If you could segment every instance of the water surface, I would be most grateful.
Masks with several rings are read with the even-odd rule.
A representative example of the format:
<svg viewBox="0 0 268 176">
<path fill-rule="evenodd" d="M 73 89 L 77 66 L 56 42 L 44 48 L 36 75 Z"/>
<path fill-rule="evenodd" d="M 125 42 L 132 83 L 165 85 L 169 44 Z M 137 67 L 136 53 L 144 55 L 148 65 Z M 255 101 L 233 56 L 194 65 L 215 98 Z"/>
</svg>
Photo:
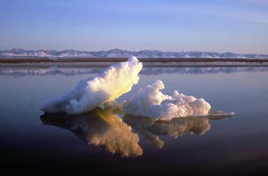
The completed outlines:
<svg viewBox="0 0 268 176">
<path fill-rule="evenodd" d="M 133 87 L 132 91 L 120 97 L 119 101 L 129 98 L 141 88 L 158 80 L 162 80 L 165 85 L 164 93 L 171 94 L 176 90 L 187 95 L 192 95 L 198 98 L 203 98 L 211 104 L 213 110 L 223 110 L 229 112 L 235 112 L 235 116 L 218 119 L 207 117 L 178 118 L 170 122 L 152 123 L 149 119 L 130 116 L 122 116 L 114 114 L 107 109 L 98 108 L 91 112 L 84 114 L 70 117 L 63 114 L 48 116 L 43 114 L 40 109 L 44 101 L 59 96 L 73 88 L 79 80 L 98 75 L 105 67 L 68 68 L 52 67 L 46 68 L 26 67 L 2 67 L 0 71 L 0 136 L 1 166 L 12 166 L 14 171 L 19 168 L 22 172 L 38 174 L 31 169 L 38 168 L 40 173 L 52 174 L 56 172 L 67 174 L 71 173 L 78 174 L 105 173 L 109 172 L 135 174 L 174 174 L 223 175 L 233 173 L 244 175 L 245 174 L 267 173 L 268 161 L 268 118 L 268 71 L 267 67 L 161 67 L 145 67 L 140 74 L 140 82 Z"/>
</svg>

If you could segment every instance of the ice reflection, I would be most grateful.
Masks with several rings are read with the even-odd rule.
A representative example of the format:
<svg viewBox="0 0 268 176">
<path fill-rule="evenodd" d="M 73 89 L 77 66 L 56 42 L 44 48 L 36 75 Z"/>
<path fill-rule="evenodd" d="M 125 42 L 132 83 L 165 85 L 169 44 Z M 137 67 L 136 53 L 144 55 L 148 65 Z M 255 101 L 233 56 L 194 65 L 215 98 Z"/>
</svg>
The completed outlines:
<svg viewBox="0 0 268 176">
<path fill-rule="evenodd" d="M 139 143 L 139 138 L 137 133 L 145 139 L 153 143 L 158 148 L 162 148 L 164 145 L 164 140 L 160 139 L 163 136 L 177 138 L 185 134 L 195 134 L 202 135 L 209 131 L 211 127 L 209 120 L 219 120 L 233 116 L 215 114 L 211 114 L 207 116 L 174 118 L 170 121 L 160 120 L 156 121 L 148 117 L 141 117 L 129 115 L 126 115 L 122 118 L 113 113 L 112 109 L 107 108 L 103 109 L 99 107 L 91 111 L 90 112 L 78 115 L 54 114 L 45 114 L 40 117 L 44 125 L 50 125 L 67 129 L 89 144 L 91 144 L 102 147 L 113 154 L 119 154 L 124 157 L 134 157 L 142 155 L 143 151 Z"/>
<path fill-rule="evenodd" d="M 131 127 L 124 123 L 120 117 L 115 114 L 114 115 L 110 109 L 103 109 L 98 107 L 91 111 L 83 114 L 72 116 L 64 114 L 46 114 L 41 116 L 42 122 L 46 125 L 51 125 L 59 127 L 70 130 L 72 132 L 89 144 L 104 147 L 108 151 L 114 154 L 119 154 L 125 157 L 134 157 L 142 155 L 142 148 L 138 145 L 139 139 L 137 133 L 133 133 Z"/>
<path fill-rule="evenodd" d="M 192 134 L 204 135 L 206 132 L 210 130 L 211 126 L 209 122 L 211 120 L 219 120 L 223 119 L 227 117 L 231 117 L 233 116 L 219 115 L 212 115 L 196 117 L 187 117 L 173 118 L 172 120 L 168 121 L 159 120 L 157 121 L 152 121 L 151 118 L 147 117 L 140 117 L 128 115 L 127 115 L 122 119 L 129 125 L 142 136 L 143 136 L 145 140 L 151 141 L 154 144 L 159 148 L 162 148 L 164 144 L 164 141 L 159 138 L 159 136 L 167 136 L 175 138 L 177 138 L 182 135 L 186 133 L 191 135 Z"/>
</svg>

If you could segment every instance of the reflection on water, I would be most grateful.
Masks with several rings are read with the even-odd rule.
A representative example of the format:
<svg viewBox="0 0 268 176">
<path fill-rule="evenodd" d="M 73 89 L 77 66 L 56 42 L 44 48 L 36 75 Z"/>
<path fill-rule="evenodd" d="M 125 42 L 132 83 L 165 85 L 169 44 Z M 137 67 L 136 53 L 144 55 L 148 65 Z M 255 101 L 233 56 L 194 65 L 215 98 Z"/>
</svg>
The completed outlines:
<svg viewBox="0 0 268 176">
<path fill-rule="evenodd" d="M 129 125 L 136 131 L 143 136 L 146 140 L 150 141 L 154 144 L 159 148 L 162 148 L 164 144 L 164 141 L 160 140 L 159 136 L 161 135 L 168 136 L 173 138 L 177 138 L 182 135 L 187 133 L 188 134 L 197 134 L 202 135 L 209 131 L 211 127 L 209 120 L 219 120 L 223 119 L 227 117 L 231 117 L 233 116 L 229 116 L 221 115 L 223 116 L 215 115 L 188 117 L 184 117 L 174 118 L 169 121 L 157 120 L 159 121 L 152 121 L 151 118 L 147 117 L 140 117 L 129 115 L 127 115 L 123 117 L 124 121 Z"/>
<path fill-rule="evenodd" d="M 77 75 L 94 74 L 98 74 L 102 72 L 105 67 L 101 66 L 95 67 L 97 66 L 79 67 L 56 67 L 46 67 L 42 68 L 38 67 L 0 67 L 0 75 L 11 76 L 15 77 L 32 76 L 58 75 L 73 76 Z M 173 74 L 177 73 L 180 74 L 205 74 L 224 73 L 247 72 L 268 72 L 268 67 L 264 65 L 265 66 L 253 66 L 237 67 L 234 65 L 231 67 L 191 67 L 161 66 L 150 67 L 145 65 L 143 69 L 140 73 L 142 75 L 150 75 Z"/>
<path fill-rule="evenodd" d="M 50 125 L 70 130 L 70 131 L 89 144 L 92 144 L 98 146 L 103 147 L 112 154 L 119 154 L 124 157 L 134 157 L 142 155 L 143 151 L 139 143 L 139 138 L 137 133 L 147 140 L 151 142 L 158 148 L 162 148 L 164 144 L 164 141 L 160 139 L 160 136 L 166 136 L 176 138 L 186 133 L 189 134 L 197 134 L 202 135 L 209 131 L 211 127 L 209 120 L 218 120 L 228 117 L 226 116 L 212 115 L 196 117 L 192 117 L 174 118 L 169 121 L 159 120 L 155 121 L 148 117 L 141 117 L 129 115 L 126 115 L 122 118 L 113 113 L 112 109 L 107 108 L 103 109 L 98 107 L 90 112 L 78 115 L 54 114 L 45 114 L 40 117 L 43 124 Z"/>
<path fill-rule="evenodd" d="M 138 143 L 139 139 L 137 134 L 131 131 L 131 127 L 124 123 L 120 117 L 115 114 L 114 115 L 110 109 L 95 108 L 95 109 L 87 113 L 82 114 L 73 116 L 69 116 L 65 114 L 46 114 L 41 116 L 42 122 L 47 125 L 51 125 L 67 129 L 74 133 L 84 141 L 90 144 L 103 147 L 108 151 L 114 154 L 116 153 L 126 157 L 131 156 L 138 156 L 142 155 L 142 150 Z"/>
</svg>

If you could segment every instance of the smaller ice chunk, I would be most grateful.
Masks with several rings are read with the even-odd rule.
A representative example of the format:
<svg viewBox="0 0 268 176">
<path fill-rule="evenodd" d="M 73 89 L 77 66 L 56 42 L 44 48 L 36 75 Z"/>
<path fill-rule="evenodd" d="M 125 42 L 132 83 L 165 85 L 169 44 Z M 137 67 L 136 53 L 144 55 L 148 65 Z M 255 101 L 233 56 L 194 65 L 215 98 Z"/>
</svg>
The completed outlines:
<svg viewBox="0 0 268 176">
<path fill-rule="evenodd" d="M 188 96 L 183 94 L 178 93 L 178 91 L 174 91 L 174 93 L 172 96 L 163 94 L 160 90 L 164 89 L 165 87 L 162 81 L 158 80 L 151 85 L 149 85 L 142 89 L 129 100 L 124 103 L 123 108 L 126 114 L 129 114 L 137 116 L 145 116 L 154 118 L 158 118 L 171 119 L 175 117 L 198 116 L 203 116 L 207 115 L 211 107 L 210 104 L 201 98 L 198 99 L 192 96 Z"/>
</svg>

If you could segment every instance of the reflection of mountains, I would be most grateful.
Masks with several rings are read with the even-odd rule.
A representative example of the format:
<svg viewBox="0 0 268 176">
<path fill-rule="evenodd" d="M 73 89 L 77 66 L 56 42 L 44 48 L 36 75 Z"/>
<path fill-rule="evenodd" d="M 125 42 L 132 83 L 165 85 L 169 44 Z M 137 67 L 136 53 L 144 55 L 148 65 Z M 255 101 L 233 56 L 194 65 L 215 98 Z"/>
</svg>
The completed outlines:
<svg viewBox="0 0 268 176">
<path fill-rule="evenodd" d="M 61 75 L 70 76 L 80 75 L 93 74 L 97 74 L 102 72 L 104 68 L 98 67 L 100 68 L 72 68 L 74 67 L 68 68 L 48 67 L 48 68 L 28 67 L 4 67 L 0 67 L 0 75 L 12 76 L 14 77 L 33 76 Z"/>
<path fill-rule="evenodd" d="M 266 72 L 268 71 L 268 67 L 146 67 L 148 68 L 144 68 L 141 72 L 141 74 L 148 75 L 168 74 L 174 74 L 172 73 L 183 74 L 206 74 L 221 73 L 225 73 L 244 72 Z"/>
<path fill-rule="evenodd" d="M 56 75 L 60 75 L 71 76 L 89 74 L 97 74 L 102 72 L 104 68 L 102 67 L 49 67 L 45 68 L 31 67 L 0 67 L 0 75 L 4 75 L 16 77 L 29 76 L 37 76 Z M 263 66 L 255 67 L 257 66 L 239 67 L 201 67 L 175 67 L 177 66 L 165 67 L 155 66 L 145 66 L 144 67 L 140 74 L 145 75 L 168 74 L 176 73 L 181 74 L 202 74 L 223 73 L 246 72 L 268 72 L 268 67 Z"/>
<path fill-rule="evenodd" d="M 135 132 L 139 133 L 146 140 L 150 141 L 159 148 L 163 148 L 164 141 L 159 138 L 161 136 L 167 136 L 177 138 L 185 133 L 192 134 L 199 134 L 201 135 L 207 132 L 210 128 L 209 120 L 214 119 L 218 120 L 225 117 L 216 116 L 175 118 L 170 121 L 152 121 L 151 118 L 126 115 L 122 118 L 112 113 L 112 110 L 104 109 L 98 107 L 87 113 L 79 115 L 71 116 L 64 114 L 46 114 L 41 116 L 42 122 L 46 125 L 51 125 L 70 130 L 84 141 L 90 144 L 103 147 L 108 151 L 112 153 L 116 153 L 126 157 L 133 156 L 138 156 L 142 155 L 142 149 L 138 143 L 139 141 L 139 137 Z"/>
</svg>

